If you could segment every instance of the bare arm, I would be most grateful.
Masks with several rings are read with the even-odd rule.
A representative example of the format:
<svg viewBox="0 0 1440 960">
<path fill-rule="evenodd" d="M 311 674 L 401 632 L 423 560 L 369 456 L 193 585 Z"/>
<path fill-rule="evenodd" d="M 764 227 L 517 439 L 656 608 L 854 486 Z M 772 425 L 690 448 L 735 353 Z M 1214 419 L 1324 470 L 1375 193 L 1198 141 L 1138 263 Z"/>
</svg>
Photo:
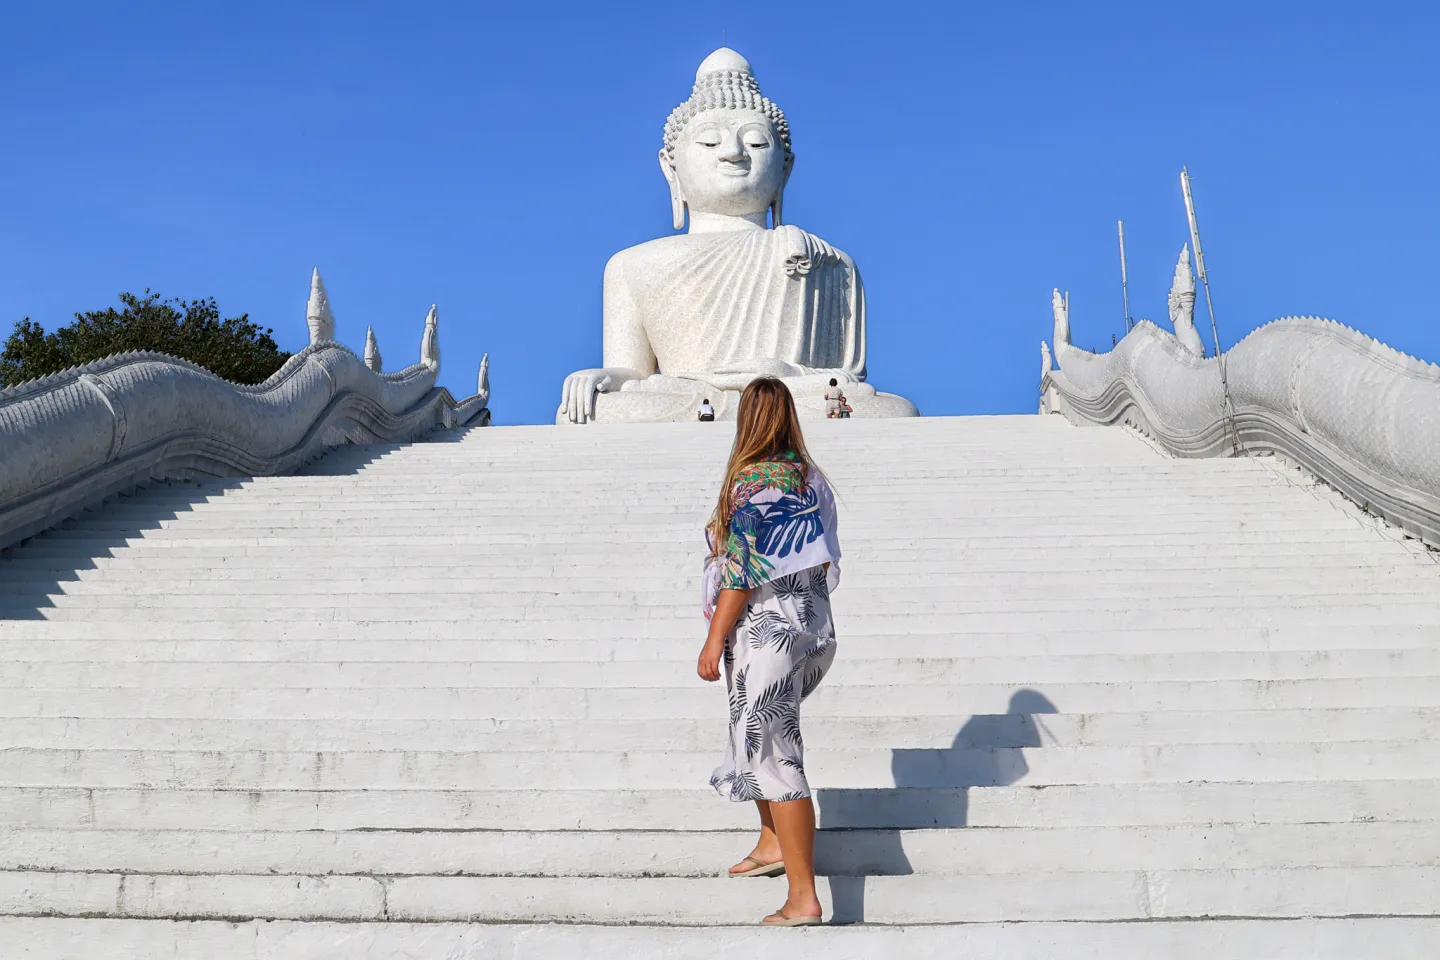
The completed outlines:
<svg viewBox="0 0 1440 960">
<path fill-rule="evenodd" d="M 720 677 L 720 665 L 726 637 L 744 612 L 749 594 L 747 590 L 725 589 L 720 591 L 710 622 L 708 635 L 699 657 L 697 668 L 698 676 L 707 681 L 717 681 Z"/>
<path fill-rule="evenodd" d="M 559 414 L 573 423 L 585 423 L 594 418 L 596 393 L 617 391 L 628 381 L 646 378 L 656 372 L 656 361 L 625 278 L 622 253 L 611 258 L 605 269 L 603 291 L 603 367 L 581 370 L 569 375 L 564 382 Z"/>
<path fill-rule="evenodd" d="M 639 378 L 647 377 L 657 372 L 657 363 L 627 279 L 625 250 L 608 260 L 604 273 L 602 304 L 602 362 L 604 368 L 632 372 Z"/>
</svg>

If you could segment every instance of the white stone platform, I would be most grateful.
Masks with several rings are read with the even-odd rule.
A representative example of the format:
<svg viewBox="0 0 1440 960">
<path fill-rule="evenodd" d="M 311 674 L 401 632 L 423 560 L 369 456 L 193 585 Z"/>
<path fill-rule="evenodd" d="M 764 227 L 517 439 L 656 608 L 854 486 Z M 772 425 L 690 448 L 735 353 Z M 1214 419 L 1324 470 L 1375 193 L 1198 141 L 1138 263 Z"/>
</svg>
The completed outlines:
<svg viewBox="0 0 1440 960">
<path fill-rule="evenodd" d="M 799 957 L 1274 958 L 1429 957 L 1440 934 L 1440 570 L 1430 554 L 1264 460 L 1167 460 L 1125 430 L 1080 430 L 1055 417 L 820 422 L 809 426 L 812 447 L 840 494 L 846 579 L 835 598 L 841 655 L 806 710 L 809 765 L 821 816 L 818 862 L 827 914 L 851 926 L 771 932 L 746 927 L 783 900 L 783 882 L 719 877 L 746 849 L 753 811 L 718 799 L 704 785 L 724 737 L 723 690 L 697 680 L 699 527 L 712 500 L 730 430 L 719 424 L 493 428 L 415 447 L 348 447 L 298 477 L 151 488 L 0 556 L 0 659 L 0 957 L 372 958 L 717 957 L 779 949 Z"/>
<path fill-rule="evenodd" d="M 743 390 L 714 388 L 696 381 L 677 378 L 653 378 L 627 383 L 621 390 L 596 395 L 593 422 L 603 424 L 695 422 L 702 401 L 710 400 L 718 421 L 735 421 Z M 842 388 L 853 419 L 912 418 L 920 415 L 915 405 L 903 396 L 879 391 L 868 382 L 850 382 Z M 799 417 L 805 422 L 828 419 L 824 394 L 828 379 L 823 377 L 785 378 L 793 396 Z M 569 422 L 563 411 L 557 412 L 556 424 L 565 424 Z"/>
</svg>

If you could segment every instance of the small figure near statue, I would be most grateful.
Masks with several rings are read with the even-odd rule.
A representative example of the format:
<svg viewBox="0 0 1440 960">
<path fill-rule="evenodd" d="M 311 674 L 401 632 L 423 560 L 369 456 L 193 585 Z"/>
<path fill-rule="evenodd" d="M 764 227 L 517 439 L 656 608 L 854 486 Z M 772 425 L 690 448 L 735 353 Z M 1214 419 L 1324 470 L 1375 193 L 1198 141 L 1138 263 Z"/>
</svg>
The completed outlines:
<svg viewBox="0 0 1440 960">
<path fill-rule="evenodd" d="M 603 286 L 603 367 L 572 372 L 564 382 L 556 423 L 680 421 L 690 419 L 702 398 L 715 398 L 716 419 L 734 420 L 742 389 L 759 376 L 778 376 L 793 394 L 802 419 L 828 415 L 827 382 L 842 384 L 851 408 L 861 417 L 917 417 L 915 405 L 901 396 L 877 392 L 866 380 L 866 300 L 859 274 L 849 255 L 783 219 L 783 196 L 794 164 L 789 123 L 778 106 L 762 95 L 748 60 L 723 46 L 701 63 L 690 97 L 673 111 L 666 125 L 658 162 L 669 186 L 673 229 L 686 232 L 649 241 L 615 253 L 605 268 Z"/>
<path fill-rule="evenodd" d="M 698 412 L 698 420 L 702 422 L 713 422 L 715 419 L 715 411 L 708 397 L 703 400 Z"/>
<path fill-rule="evenodd" d="M 849 405 L 845 396 L 836 379 L 832 378 L 824 393 L 824 398 L 826 402 L 826 419 L 849 418 L 853 410 Z"/>
</svg>

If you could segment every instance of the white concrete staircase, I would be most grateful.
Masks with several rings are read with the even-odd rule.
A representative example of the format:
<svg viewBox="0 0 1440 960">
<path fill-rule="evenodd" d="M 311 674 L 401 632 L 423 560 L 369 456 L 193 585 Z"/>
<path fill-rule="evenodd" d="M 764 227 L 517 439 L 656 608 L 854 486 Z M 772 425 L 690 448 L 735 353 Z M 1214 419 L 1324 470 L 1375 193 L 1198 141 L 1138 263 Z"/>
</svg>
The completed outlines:
<svg viewBox="0 0 1440 960">
<path fill-rule="evenodd" d="M 840 491 L 846 578 L 835 599 L 841 654 L 806 710 L 807 764 L 819 794 L 821 897 L 840 927 L 772 932 L 746 927 L 783 901 L 783 880 L 733 881 L 719 874 L 749 849 L 753 809 L 719 800 L 705 785 L 723 744 L 724 690 L 697 680 L 699 528 L 710 506 L 730 434 L 725 425 L 485 429 L 433 444 L 336 452 L 300 477 L 151 488 L 0 555 L 0 773 L 0 941 L 26 957 L 716 957 L 780 948 L 797 957 L 1431 957 L 1440 935 L 1440 568 L 1429 553 L 1265 460 L 1175 461 L 1121 429 L 1079 430 L 1054 417 L 825 422 L 811 427 L 812 447 Z"/>
</svg>

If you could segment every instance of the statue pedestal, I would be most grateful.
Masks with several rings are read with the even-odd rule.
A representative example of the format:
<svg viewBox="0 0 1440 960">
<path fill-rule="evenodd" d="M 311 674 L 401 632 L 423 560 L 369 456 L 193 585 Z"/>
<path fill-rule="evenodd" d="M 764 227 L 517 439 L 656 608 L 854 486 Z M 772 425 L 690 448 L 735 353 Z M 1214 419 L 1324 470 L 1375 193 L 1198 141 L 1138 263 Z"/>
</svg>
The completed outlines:
<svg viewBox="0 0 1440 960">
<path fill-rule="evenodd" d="M 681 422 L 696 421 L 701 401 L 709 399 L 719 421 L 735 421 L 741 397 L 741 390 L 720 388 L 705 382 L 661 375 L 644 380 L 628 382 L 620 391 L 597 394 L 594 423 Z M 863 419 L 916 417 L 920 415 L 914 404 L 901 396 L 880 392 L 868 383 L 856 382 L 841 386 L 852 409 L 852 418 Z M 828 381 L 822 377 L 782 378 L 793 393 L 800 420 L 826 420 L 826 402 L 823 395 Z M 569 424 L 562 410 L 556 417 L 556 424 Z"/>
</svg>

